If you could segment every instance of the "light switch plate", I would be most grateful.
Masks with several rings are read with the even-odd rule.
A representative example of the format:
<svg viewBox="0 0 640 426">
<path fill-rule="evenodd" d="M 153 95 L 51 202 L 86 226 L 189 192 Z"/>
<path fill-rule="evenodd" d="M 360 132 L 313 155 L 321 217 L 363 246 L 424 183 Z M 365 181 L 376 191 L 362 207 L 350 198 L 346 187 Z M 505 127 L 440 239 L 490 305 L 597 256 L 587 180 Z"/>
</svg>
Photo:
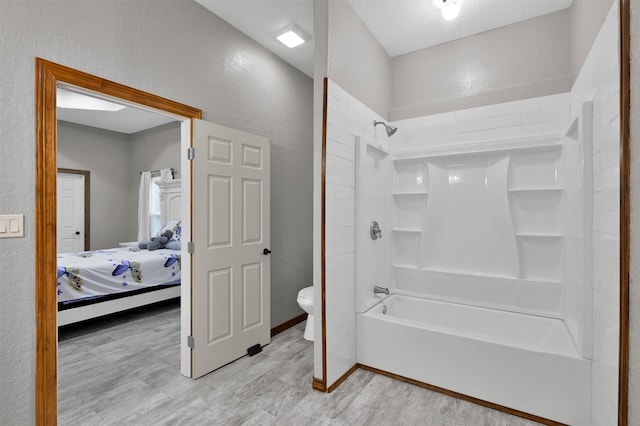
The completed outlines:
<svg viewBox="0 0 640 426">
<path fill-rule="evenodd" d="M 0 238 L 5 238 L 24 237 L 24 214 L 15 214 L 13 215 L 0 215 Z"/>
</svg>

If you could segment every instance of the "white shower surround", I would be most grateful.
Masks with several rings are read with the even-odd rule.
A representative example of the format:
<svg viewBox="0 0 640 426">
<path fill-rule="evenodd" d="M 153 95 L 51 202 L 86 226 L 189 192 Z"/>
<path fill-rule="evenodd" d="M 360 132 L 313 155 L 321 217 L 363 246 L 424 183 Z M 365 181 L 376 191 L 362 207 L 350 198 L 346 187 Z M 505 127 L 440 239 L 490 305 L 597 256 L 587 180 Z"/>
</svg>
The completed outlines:
<svg viewBox="0 0 640 426">
<path fill-rule="evenodd" d="M 571 424 L 589 424 L 590 413 L 579 408 L 590 405 L 591 295 L 589 250 L 583 249 L 591 234 L 591 162 L 591 129 L 591 103 L 585 104 L 570 121 L 570 93 L 392 123 L 408 132 L 389 140 L 392 150 L 365 137 L 356 137 L 356 277 L 357 361 L 363 364 L 536 415 Z M 388 286 L 394 294 L 423 297 L 420 302 L 427 310 L 439 303 L 447 322 L 460 324 L 455 330 L 434 327 L 434 321 L 404 312 L 397 315 L 375 315 L 380 306 L 365 311 L 381 299 L 372 294 L 373 284 Z M 555 341 L 551 347 L 531 345 L 504 335 L 487 339 L 486 318 L 495 328 L 502 320 L 517 328 L 517 332 Z M 379 222 L 387 239 L 372 241 L 367 232 L 371 219 Z M 491 386 L 478 378 L 489 371 L 495 376 Z M 426 356 L 433 360 L 427 367 L 419 361 Z M 518 365 L 516 370 L 503 369 L 504 365 Z M 547 386 L 558 391 L 548 392 L 541 396 Z M 432 139 L 433 145 L 416 143 Z"/>
<path fill-rule="evenodd" d="M 391 140 L 392 154 L 385 158 L 366 157 L 375 144 L 363 137 L 355 155 L 360 161 L 355 180 L 366 183 L 355 190 L 378 193 L 375 199 L 357 194 L 356 230 L 366 229 L 370 220 L 377 220 L 388 238 L 373 242 L 364 233 L 356 232 L 356 252 L 365 255 L 356 257 L 356 312 L 363 312 L 375 301 L 370 292 L 372 275 L 382 285 L 410 294 L 419 294 L 510 310 L 562 318 L 566 299 L 582 300 L 588 292 L 573 283 L 586 279 L 582 271 L 566 274 L 584 264 L 582 255 L 564 258 L 567 248 L 588 233 L 575 218 L 583 208 L 581 190 L 588 185 L 579 173 L 565 173 L 578 163 L 576 142 L 565 135 L 569 128 L 570 94 L 562 94 L 394 122 L 401 129 Z M 382 253 L 393 254 L 393 266 L 390 272 L 378 265 L 374 274 L 370 269 L 384 258 L 372 259 L 370 246 L 377 246 Z M 431 289 L 415 288 L 414 282 L 431 282 Z M 565 208 L 565 199 L 572 199 L 572 208 Z M 574 137 L 583 137 L 583 129 L 577 129 Z M 383 217 L 388 209 L 392 211 L 392 218 Z M 581 302 L 578 316 L 587 309 Z M 359 262 L 369 262 L 368 268 L 358 266 Z M 391 249 L 384 249 L 384 245 L 393 243 Z M 372 181 L 374 190 L 366 189 Z"/>
</svg>

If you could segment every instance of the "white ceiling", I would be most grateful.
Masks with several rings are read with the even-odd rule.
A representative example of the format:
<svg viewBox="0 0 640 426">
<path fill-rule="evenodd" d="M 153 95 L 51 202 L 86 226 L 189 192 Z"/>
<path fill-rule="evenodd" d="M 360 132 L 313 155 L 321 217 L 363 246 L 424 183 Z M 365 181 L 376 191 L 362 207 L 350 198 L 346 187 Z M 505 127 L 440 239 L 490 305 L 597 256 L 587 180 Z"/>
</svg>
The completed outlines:
<svg viewBox="0 0 640 426">
<path fill-rule="evenodd" d="M 570 7 L 573 0 L 462 0 L 462 9 L 458 18 L 452 21 L 444 20 L 437 6 L 438 0 L 347 0 L 371 32 L 391 57 L 411 52 L 557 11 Z M 313 0 L 195 0 L 199 3 L 307 75 L 313 77 L 313 43 L 306 43 L 293 49 L 288 49 L 275 40 L 272 33 L 288 24 L 295 24 L 311 36 L 313 35 Z"/>
<path fill-rule="evenodd" d="M 167 123 L 176 121 L 176 118 L 162 114 L 139 109 L 129 106 L 125 106 L 122 110 L 116 111 L 88 110 L 84 109 L 62 108 L 58 107 L 56 111 L 57 119 L 60 120 L 92 127 L 128 134 L 132 134 L 144 130 L 159 126 Z M 67 91 L 58 87 L 58 93 Z"/>
</svg>

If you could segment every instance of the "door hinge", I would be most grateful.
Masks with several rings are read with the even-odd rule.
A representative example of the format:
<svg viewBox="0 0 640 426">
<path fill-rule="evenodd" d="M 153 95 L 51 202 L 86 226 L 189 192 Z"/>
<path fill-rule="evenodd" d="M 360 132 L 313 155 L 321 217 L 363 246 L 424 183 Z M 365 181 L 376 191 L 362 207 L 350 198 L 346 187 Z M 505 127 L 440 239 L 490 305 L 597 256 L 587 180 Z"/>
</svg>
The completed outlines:
<svg viewBox="0 0 640 426">
<path fill-rule="evenodd" d="M 187 339 L 187 343 L 189 348 L 194 349 L 195 343 L 194 337 L 192 336 L 188 336 Z"/>
<path fill-rule="evenodd" d="M 187 245 L 187 250 L 189 254 L 193 254 L 195 250 L 194 243 L 192 242 L 188 242 Z"/>
<path fill-rule="evenodd" d="M 193 147 L 189 147 L 187 152 L 188 160 L 193 160 L 195 157 L 195 148 Z"/>
</svg>

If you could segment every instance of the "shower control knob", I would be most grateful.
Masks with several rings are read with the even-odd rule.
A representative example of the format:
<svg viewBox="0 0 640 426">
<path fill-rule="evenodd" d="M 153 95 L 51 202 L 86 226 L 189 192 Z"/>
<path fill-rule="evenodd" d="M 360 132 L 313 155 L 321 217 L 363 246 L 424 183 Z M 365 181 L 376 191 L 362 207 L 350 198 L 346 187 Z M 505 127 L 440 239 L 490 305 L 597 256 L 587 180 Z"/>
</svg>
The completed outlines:
<svg viewBox="0 0 640 426">
<path fill-rule="evenodd" d="M 370 235 L 372 240 L 376 240 L 380 238 L 382 238 L 382 232 L 377 221 L 373 221 L 371 224 L 370 229 Z"/>
</svg>

